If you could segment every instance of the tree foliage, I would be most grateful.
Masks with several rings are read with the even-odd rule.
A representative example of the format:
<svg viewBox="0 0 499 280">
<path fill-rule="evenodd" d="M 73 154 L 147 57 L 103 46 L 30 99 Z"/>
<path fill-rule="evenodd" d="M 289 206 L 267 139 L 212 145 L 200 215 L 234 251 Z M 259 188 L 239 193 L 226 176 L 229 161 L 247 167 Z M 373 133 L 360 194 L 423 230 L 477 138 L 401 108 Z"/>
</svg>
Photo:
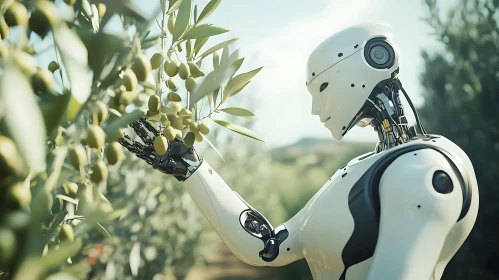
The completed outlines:
<svg viewBox="0 0 499 280">
<path fill-rule="evenodd" d="M 238 50 L 230 51 L 229 46 L 238 39 L 232 39 L 210 47 L 206 44 L 209 38 L 227 32 L 224 28 L 205 23 L 221 1 L 213 0 L 199 11 L 193 0 L 157 0 L 158 15 L 147 15 L 132 1 L 92 0 L 0 0 L 0 278 L 23 279 L 62 278 L 66 279 L 91 277 L 117 279 L 136 277 L 147 279 L 168 274 L 181 278 L 199 258 L 196 250 L 201 230 L 191 201 L 186 199 L 181 186 L 124 151 L 117 142 L 127 125 L 145 115 L 158 127 L 172 133 L 163 133 L 169 138 L 203 141 L 210 130 L 204 121 L 224 111 L 223 105 L 246 86 L 261 68 L 244 73 L 238 73 L 243 62 Z M 254 133 L 243 127 L 223 121 L 223 125 L 238 133 L 260 140 Z M 213 58 L 213 69 L 202 65 L 203 60 Z M 159 26 L 160 34 L 152 34 L 154 24 Z M 245 109 L 245 116 L 253 114 Z"/>
<path fill-rule="evenodd" d="M 440 134 L 450 139 L 460 146 L 472 160 L 479 185 L 480 199 L 480 209 L 476 225 L 468 239 L 448 266 L 444 275 L 444 279 L 499 279 L 499 271 L 497 266 L 499 251 L 499 227 L 496 220 L 499 213 L 496 205 L 499 198 L 499 192 L 496 185 L 499 178 L 499 113 L 499 50 L 498 1 L 484 0 L 461 1 L 452 8 L 447 16 L 442 15 L 435 0 L 425 0 L 428 11 L 427 21 L 434 30 L 437 37 L 444 46 L 444 52 L 423 52 L 425 69 L 421 76 L 424 92 L 425 103 L 421 111 L 425 124 L 430 132 Z"/>
</svg>

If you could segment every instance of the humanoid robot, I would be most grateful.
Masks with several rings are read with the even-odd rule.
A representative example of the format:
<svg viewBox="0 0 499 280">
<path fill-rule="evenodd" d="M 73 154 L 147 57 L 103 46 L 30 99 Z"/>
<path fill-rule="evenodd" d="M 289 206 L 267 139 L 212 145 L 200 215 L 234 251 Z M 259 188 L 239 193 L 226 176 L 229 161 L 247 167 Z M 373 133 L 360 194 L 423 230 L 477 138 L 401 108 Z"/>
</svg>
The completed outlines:
<svg viewBox="0 0 499 280">
<path fill-rule="evenodd" d="M 234 192 L 205 160 L 200 159 L 194 148 L 188 148 L 181 140 L 170 141 L 168 153 L 160 157 L 154 151 L 152 138 L 160 133 L 144 118 L 130 125 L 144 143 L 133 140 L 127 135 L 119 140 L 121 144 L 161 172 L 172 175 L 185 184 L 185 188 L 224 242 L 238 258 L 249 264 L 257 266 L 282 266 L 303 258 L 308 262 L 314 279 L 332 279 L 407 280 L 440 279 L 447 264 L 468 236 L 476 220 L 479 199 L 476 179 L 472 165 L 467 155 L 455 144 L 442 136 L 427 134 L 412 103 L 397 77 L 399 70 L 399 51 L 392 41 L 391 26 L 381 23 L 355 25 L 334 34 L 318 45 L 308 58 L 306 84 L 312 97 L 312 114 L 317 115 L 338 141 L 354 126 L 372 126 L 380 137 L 374 151 L 353 159 L 338 170 L 294 217 L 275 228 L 255 209 Z M 410 126 L 406 119 L 399 94 L 400 90 L 408 101 L 416 119 L 416 126 Z"/>
</svg>

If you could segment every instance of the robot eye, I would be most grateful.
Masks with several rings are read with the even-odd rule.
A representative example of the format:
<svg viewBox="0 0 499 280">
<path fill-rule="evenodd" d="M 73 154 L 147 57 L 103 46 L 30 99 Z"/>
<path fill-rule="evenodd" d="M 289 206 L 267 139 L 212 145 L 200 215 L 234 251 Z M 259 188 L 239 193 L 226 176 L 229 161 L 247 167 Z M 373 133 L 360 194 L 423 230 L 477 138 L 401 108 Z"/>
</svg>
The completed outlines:
<svg viewBox="0 0 499 280">
<path fill-rule="evenodd" d="M 325 82 L 321 84 L 320 88 L 320 92 L 321 92 L 327 88 L 328 84 L 328 82 Z"/>
</svg>

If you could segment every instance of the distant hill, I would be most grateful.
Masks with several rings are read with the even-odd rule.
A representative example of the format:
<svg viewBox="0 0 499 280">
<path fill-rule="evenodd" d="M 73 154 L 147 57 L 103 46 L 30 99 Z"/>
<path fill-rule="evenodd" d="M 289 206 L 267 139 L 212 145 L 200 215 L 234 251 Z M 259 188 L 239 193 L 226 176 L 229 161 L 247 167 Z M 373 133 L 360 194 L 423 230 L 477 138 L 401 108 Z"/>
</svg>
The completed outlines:
<svg viewBox="0 0 499 280">
<path fill-rule="evenodd" d="M 371 142 L 359 142 L 337 141 L 331 139 L 317 138 L 308 138 L 299 139 L 300 140 L 293 144 L 273 149 L 271 152 L 273 159 L 284 164 L 296 164 L 303 165 L 304 163 L 313 165 L 332 161 L 330 160 L 345 162 L 357 156 L 374 150 L 375 143 Z"/>
</svg>

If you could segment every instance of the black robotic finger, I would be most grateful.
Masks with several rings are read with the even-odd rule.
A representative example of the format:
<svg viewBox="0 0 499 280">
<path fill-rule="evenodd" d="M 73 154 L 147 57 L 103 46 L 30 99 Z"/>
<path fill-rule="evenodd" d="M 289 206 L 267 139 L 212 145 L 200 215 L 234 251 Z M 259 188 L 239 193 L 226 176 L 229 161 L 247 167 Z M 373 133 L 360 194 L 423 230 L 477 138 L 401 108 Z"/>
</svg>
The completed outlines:
<svg viewBox="0 0 499 280">
<path fill-rule="evenodd" d="M 146 128 L 140 121 L 135 121 L 137 122 L 134 122 L 129 125 L 135 132 L 146 145 L 153 145 L 153 138 L 149 133 L 149 132 Z"/>
<path fill-rule="evenodd" d="M 139 142 L 132 140 L 129 136 L 125 134 L 124 137 L 119 139 L 118 142 L 127 149 L 138 157 L 146 161 L 149 165 L 154 165 L 154 160 L 156 156 L 154 152 L 154 148 L 149 146 L 146 146 Z"/>
<path fill-rule="evenodd" d="M 138 120 L 138 122 L 143 126 L 151 133 L 155 136 L 158 136 L 160 134 L 159 130 L 144 117 L 143 117 Z"/>
</svg>

